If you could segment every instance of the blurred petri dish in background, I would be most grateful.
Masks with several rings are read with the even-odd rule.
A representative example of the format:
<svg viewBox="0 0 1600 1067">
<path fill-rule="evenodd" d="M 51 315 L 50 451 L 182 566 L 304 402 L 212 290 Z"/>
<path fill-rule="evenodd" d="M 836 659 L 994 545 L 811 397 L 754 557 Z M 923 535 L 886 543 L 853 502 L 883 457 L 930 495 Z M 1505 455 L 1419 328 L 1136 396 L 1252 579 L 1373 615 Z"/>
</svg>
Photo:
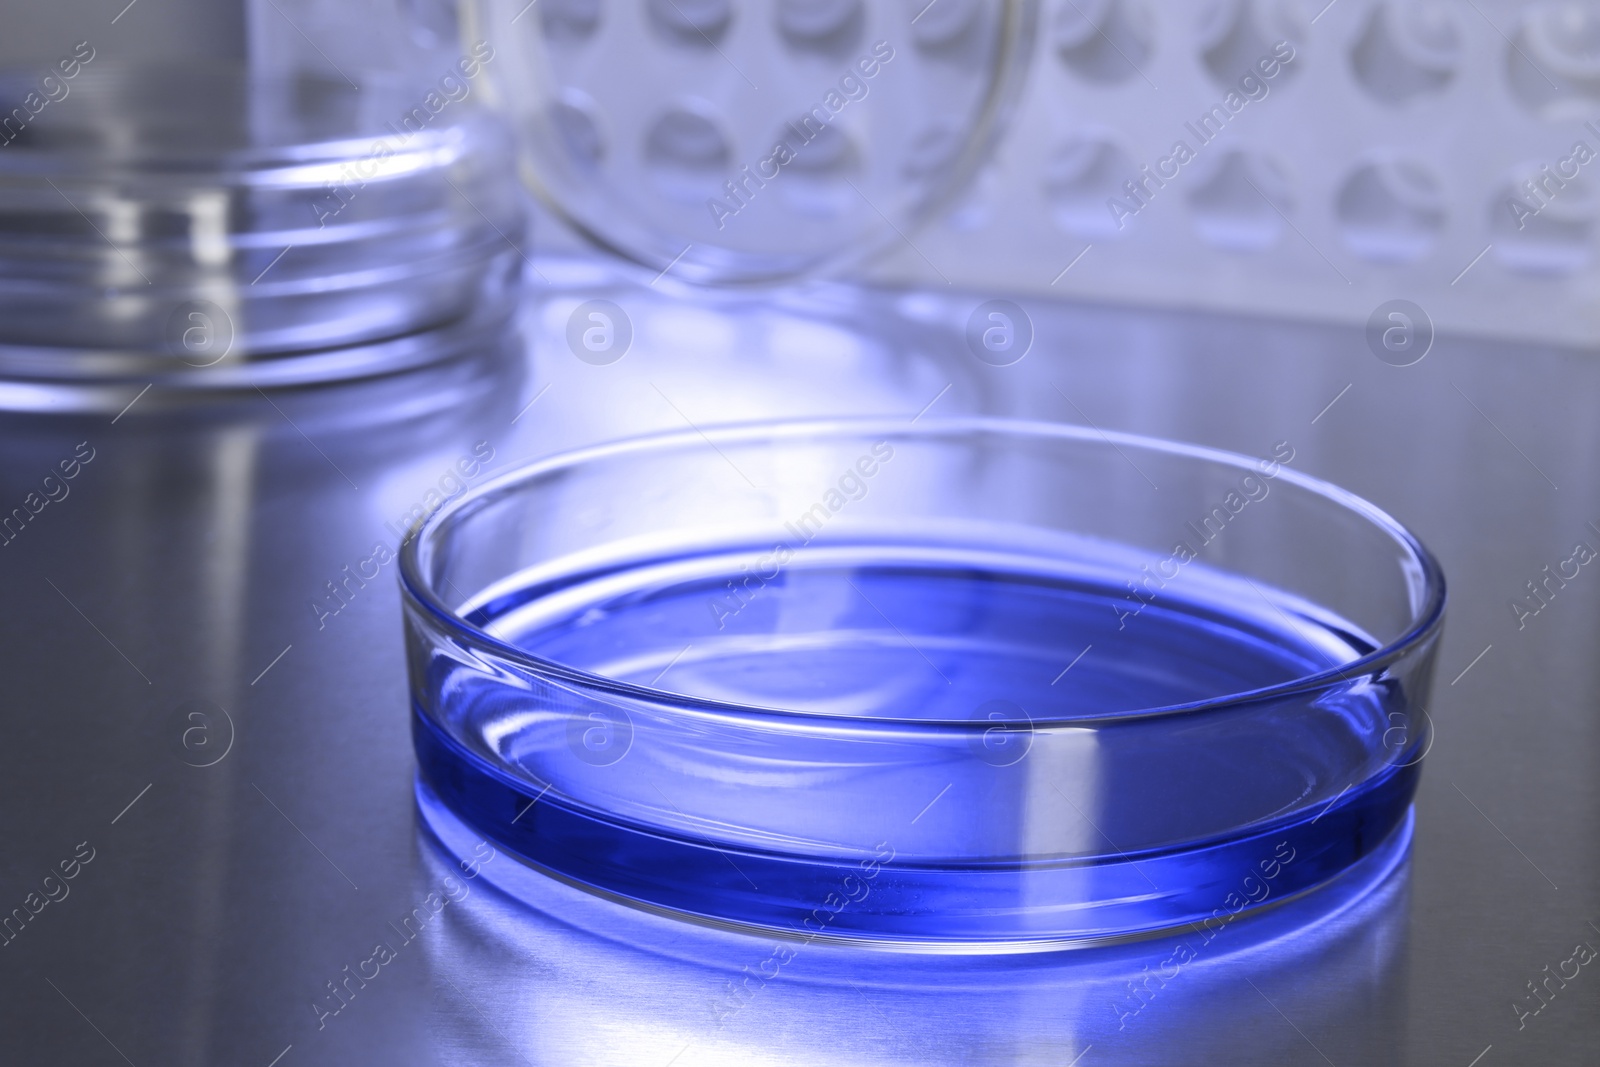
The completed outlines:
<svg viewBox="0 0 1600 1067">
<path fill-rule="evenodd" d="M 1140 937 L 1271 906 L 1323 885 L 1404 832 L 1430 729 L 1424 710 L 1444 603 L 1443 577 L 1428 551 L 1387 515 L 1334 487 L 1295 473 L 1287 442 L 1265 460 L 1052 424 L 954 419 L 780 423 L 638 439 L 543 461 L 468 493 L 433 516 L 408 543 L 401 560 L 416 743 L 423 793 L 501 848 L 564 880 L 613 899 L 700 921 L 801 938 L 976 951 L 1029 949 Z"/>
<path fill-rule="evenodd" d="M 1034 0 L 854 0 L 769 4 L 716 0 L 649 3 L 608 0 L 548 0 L 532 9 L 519 0 L 469 0 L 464 6 L 463 40 L 494 55 L 484 66 L 494 103 L 512 117 L 527 181 L 553 211 L 594 242 L 651 270 L 694 283 L 723 284 L 775 282 L 836 271 L 900 243 L 959 194 L 990 148 L 1020 83 L 1035 20 Z"/>
<path fill-rule="evenodd" d="M 431 333 L 453 334 L 508 317 L 519 285 L 524 212 L 506 128 L 500 119 L 477 107 L 463 78 L 459 97 L 425 93 L 373 76 L 356 83 L 302 76 L 257 77 L 234 65 L 117 66 L 102 60 L 59 82 L 60 100 L 6 128 L 0 148 L 0 380 L 34 387 L 0 389 L 0 405 L 56 387 L 123 381 L 193 390 L 301 384 L 369 375 L 445 357 L 452 346 L 396 343 Z M 0 99 L 26 99 L 36 75 L 0 74 Z"/>
</svg>

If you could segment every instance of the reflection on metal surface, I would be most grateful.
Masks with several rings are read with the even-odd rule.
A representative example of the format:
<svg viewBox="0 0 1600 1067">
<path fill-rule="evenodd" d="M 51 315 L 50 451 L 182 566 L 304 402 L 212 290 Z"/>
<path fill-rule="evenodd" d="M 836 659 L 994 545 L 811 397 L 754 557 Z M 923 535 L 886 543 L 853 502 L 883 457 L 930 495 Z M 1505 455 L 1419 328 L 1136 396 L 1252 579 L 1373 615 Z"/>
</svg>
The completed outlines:
<svg viewBox="0 0 1600 1067">
<path fill-rule="evenodd" d="M 596 269 L 538 261 L 551 286 L 529 310 L 527 352 L 334 389 L 227 395 L 215 403 L 150 407 L 136 383 L 94 415 L 0 418 L 0 510 L 56 494 L 0 552 L 0 664 L 7 726 L 0 738 L 0 810 L 6 811 L 0 906 L 16 908 L 86 840 L 96 857 L 0 954 L 0 1062 L 120 1063 L 107 1038 L 136 1065 L 431 1065 L 443 1062 L 667 1067 L 709 1062 L 811 1064 L 804 1042 L 828 1042 L 816 1060 L 1027 1064 L 1326 1063 L 1296 1029 L 1335 1063 L 1457 1064 L 1542 1063 L 1584 1063 L 1600 1025 L 1577 984 L 1517 1030 L 1527 980 L 1571 957 L 1600 877 L 1594 784 L 1597 599 L 1581 575 L 1522 630 L 1507 602 L 1600 518 L 1592 412 L 1600 365 L 1548 347 L 1503 348 L 1441 332 L 1426 360 L 1400 369 L 1372 357 L 1361 331 L 1018 300 L 1035 331 L 1032 351 L 1013 366 L 988 366 L 965 346 L 964 324 L 988 295 L 840 290 L 836 316 L 726 302 L 676 304 L 646 277 L 630 289 Z M 1292 438 L 1299 468 L 1347 485 L 1414 525 L 1450 570 L 1459 609 L 1440 649 L 1441 683 L 1428 713 L 1439 735 L 1419 792 L 1411 873 L 1290 937 L 1233 924 L 1129 1019 L 1062 978 L 1062 959 L 958 979 L 955 967 L 842 975 L 815 944 L 787 962 L 757 939 L 686 988 L 657 984 L 677 954 L 704 963 L 703 932 L 670 923 L 628 948 L 633 913 L 577 897 L 604 917 L 573 927 L 496 899 L 486 877 L 449 869 L 471 896 L 450 903 L 320 1030 L 314 1007 L 374 956 L 375 942 L 435 890 L 417 847 L 398 597 L 387 565 L 320 631 L 310 600 L 360 561 L 483 440 L 501 465 L 619 435 L 756 417 L 981 413 L 1074 421 L 1253 453 Z M 591 298 L 615 302 L 638 327 L 625 357 L 602 367 L 578 359 L 564 340 L 569 312 Z M 179 708 L 197 698 L 225 707 L 237 732 L 231 752 L 211 768 L 186 765 Z M 1158 974 L 1172 953 L 1128 958 L 1125 981 Z M 876 991 L 927 975 L 928 999 Z M 95 456 L 68 480 L 60 467 L 86 439 Z M 243 605 L 208 605 L 239 589 Z M 720 1003 L 740 1005 L 717 1030 Z"/>
<path fill-rule="evenodd" d="M 259 992 L 256 976 L 238 969 L 241 880 L 271 887 L 246 912 L 288 959 L 308 950 L 317 935 L 296 917 L 327 907 L 325 877 L 302 877 L 293 850 L 312 840 L 358 870 L 326 816 L 345 807 L 334 780 L 312 780 L 302 772 L 309 755 L 347 750 L 363 735 L 382 736 L 383 704 L 322 709 L 297 690 L 297 671 L 341 673 L 346 683 L 399 669 L 391 656 L 367 656 L 371 666 L 353 665 L 350 647 L 317 632 L 308 603 L 324 576 L 330 549 L 390 536 L 352 485 L 376 482 L 404 456 L 450 455 L 478 421 L 504 422 L 523 373 L 517 337 L 502 332 L 477 350 L 406 376 L 267 397 L 254 391 L 181 408 L 146 402 L 123 415 L 16 416 L 0 430 L 0 445 L 10 460 L 0 482 L 5 499 L 23 501 L 38 471 L 56 469 L 61 455 L 83 459 L 54 502 L 4 545 L 3 596 L 19 608 L 0 626 L 9 677 L 29 677 L 15 697 L 47 710 L 80 771 L 94 769 L 81 791 L 94 805 L 54 796 L 60 828 L 25 827 L 8 842 L 8 859 L 31 872 L 62 835 L 92 841 L 101 855 L 92 880 L 76 882 L 75 919 L 10 946 L 8 965 L 63 979 L 62 991 L 141 1059 L 205 1065 L 234 1057 L 229 1037 L 216 1028 L 242 983 Z M 149 974 L 152 959 L 171 970 L 169 1009 L 147 1037 L 136 1037 L 91 974 Z M 12 790 L 53 796 L 54 757 L 22 746 L 0 760 Z M 364 607 L 386 604 L 393 593 L 382 585 Z M 371 634 L 348 628 L 346 635 L 381 649 Z"/>
<path fill-rule="evenodd" d="M 913 955 L 852 949 L 818 942 L 778 942 L 686 924 L 622 907 L 547 878 L 487 845 L 422 790 L 418 864 L 413 886 L 433 929 L 418 940 L 433 984 L 432 1055 L 437 1062 L 482 1065 L 814 1065 L 1072 1063 L 1082 1056 L 1100 1064 L 1211 1063 L 1281 1065 L 1331 1061 L 1377 1065 L 1399 1062 L 1405 1002 L 1398 986 L 1405 968 L 1410 825 L 1345 879 L 1257 916 L 1124 946 L 1032 956 Z"/>
</svg>

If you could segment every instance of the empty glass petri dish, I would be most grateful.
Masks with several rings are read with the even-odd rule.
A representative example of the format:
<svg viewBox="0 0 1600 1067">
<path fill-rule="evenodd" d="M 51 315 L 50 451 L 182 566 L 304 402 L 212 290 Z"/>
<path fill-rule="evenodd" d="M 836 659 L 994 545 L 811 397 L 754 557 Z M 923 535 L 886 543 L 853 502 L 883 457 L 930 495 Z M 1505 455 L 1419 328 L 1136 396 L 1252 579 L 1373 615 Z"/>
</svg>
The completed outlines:
<svg viewBox="0 0 1600 1067">
<path fill-rule="evenodd" d="M 769 4 L 732 0 L 547 0 L 535 7 L 522 0 L 467 0 L 461 39 L 494 55 L 484 68 L 490 99 L 513 118 L 528 182 L 554 212 L 603 247 L 673 278 L 699 283 L 760 283 L 835 271 L 903 241 L 959 192 L 988 151 L 1022 79 L 1034 21 L 1034 0 L 781 0 Z"/>
<path fill-rule="evenodd" d="M 1444 603 L 1442 571 L 1413 535 L 1367 502 L 1295 471 L 1290 442 L 1261 459 L 1055 424 L 959 419 L 774 423 L 638 439 L 544 460 L 459 497 L 416 530 L 401 558 L 420 794 L 510 853 L 571 884 L 652 910 L 779 935 L 949 949 L 1007 950 L 1101 942 L 1214 921 L 1277 904 L 1328 882 L 1408 831 L 1410 804 L 1431 732 L 1425 710 Z"/>
<path fill-rule="evenodd" d="M 400 339 L 506 318 L 518 292 L 524 207 L 504 120 L 475 106 L 465 82 L 450 100 L 374 74 L 355 82 L 301 75 L 261 75 L 231 63 L 120 65 L 101 58 L 53 82 L 56 100 L 0 129 L 0 378 L 47 387 L 120 381 L 190 390 L 297 384 L 374 374 L 415 365 L 419 355 L 451 349 L 394 343 Z M 0 97 L 21 99 L 31 91 L 34 74 L 0 73 Z"/>
</svg>

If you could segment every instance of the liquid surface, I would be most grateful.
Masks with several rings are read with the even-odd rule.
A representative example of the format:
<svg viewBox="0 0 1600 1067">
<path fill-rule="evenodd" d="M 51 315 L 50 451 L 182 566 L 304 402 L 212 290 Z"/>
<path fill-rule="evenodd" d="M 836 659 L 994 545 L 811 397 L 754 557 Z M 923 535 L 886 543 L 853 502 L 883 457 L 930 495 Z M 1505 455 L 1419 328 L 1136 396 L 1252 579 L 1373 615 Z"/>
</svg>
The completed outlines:
<svg viewBox="0 0 1600 1067">
<path fill-rule="evenodd" d="M 775 567 L 718 570 L 715 559 L 702 556 L 581 583 L 529 606 L 505 597 L 493 618 L 481 611 L 477 619 L 499 637 L 546 659 L 605 677 L 699 698 L 771 708 L 879 718 L 965 720 L 991 701 L 1015 703 L 1032 720 L 1089 718 L 1189 704 L 1292 681 L 1358 657 L 1372 646 L 1322 623 L 1297 615 L 1248 583 L 1201 579 L 1185 598 L 1182 577 L 1162 590 L 1144 586 L 1136 593 L 1101 578 L 974 565 L 961 559 Z"/>
</svg>

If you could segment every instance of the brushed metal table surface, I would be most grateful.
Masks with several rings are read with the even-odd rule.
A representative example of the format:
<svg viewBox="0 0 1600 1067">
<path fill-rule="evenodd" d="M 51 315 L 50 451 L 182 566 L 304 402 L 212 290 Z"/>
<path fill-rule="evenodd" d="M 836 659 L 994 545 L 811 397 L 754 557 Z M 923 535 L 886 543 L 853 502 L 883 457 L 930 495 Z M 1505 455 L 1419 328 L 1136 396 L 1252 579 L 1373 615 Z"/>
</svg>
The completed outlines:
<svg viewBox="0 0 1600 1067">
<path fill-rule="evenodd" d="M 1600 965 L 1584 962 L 1600 939 L 1600 563 L 1552 584 L 1537 615 L 1510 606 L 1585 545 L 1600 550 L 1600 361 L 1590 354 L 1441 336 L 1421 363 L 1399 369 L 1375 359 L 1359 330 L 1025 301 L 1036 334 L 1031 352 L 1010 368 L 980 363 L 961 338 L 978 297 L 827 289 L 758 303 L 738 296 L 692 305 L 571 263 L 549 261 L 516 334 L 465 363 L 393 380 L 168 411 L 149 395 L 121 415 L 4 416 L 0 513 L 24 504 L 66 460 L 76 473 L 0 550 L 5 731 L 0 747 L 0 913 L 11 917 L 0 952 L 0 1063 L 122 1064 L 741 1064 L 1082 1063 L 1584 1064 L 1600 1061 Z M 1363 494 L 1413 527 L 1445 563 L 1451 595 L 1411 855 L 1363 897 L 1227 932 L 1203 959 L 1173 975 L 1154 948 L 974 960 L 854 953 L 813 945 L 771 975 L 768 942 L 648 917 L 539 880 L 520 901 L 497 887 L 524 874 L 505 856 L 465 870 L 418 828 L 393 550 L 407 512 L 457 487 L 456 460 L 492 449 L 490 473 L 556 449 L 628 433 L 788 414 L 872 413 L 911 416 L 985 411 L 1160 435 L 1258 454 L 1290 441 L 1297 467 Z M 572 310 L 593 297 L 615 301 L 633 325 L 628 353 L 606 366 L 576 359 L 566 340 Z"/>
</svg>

